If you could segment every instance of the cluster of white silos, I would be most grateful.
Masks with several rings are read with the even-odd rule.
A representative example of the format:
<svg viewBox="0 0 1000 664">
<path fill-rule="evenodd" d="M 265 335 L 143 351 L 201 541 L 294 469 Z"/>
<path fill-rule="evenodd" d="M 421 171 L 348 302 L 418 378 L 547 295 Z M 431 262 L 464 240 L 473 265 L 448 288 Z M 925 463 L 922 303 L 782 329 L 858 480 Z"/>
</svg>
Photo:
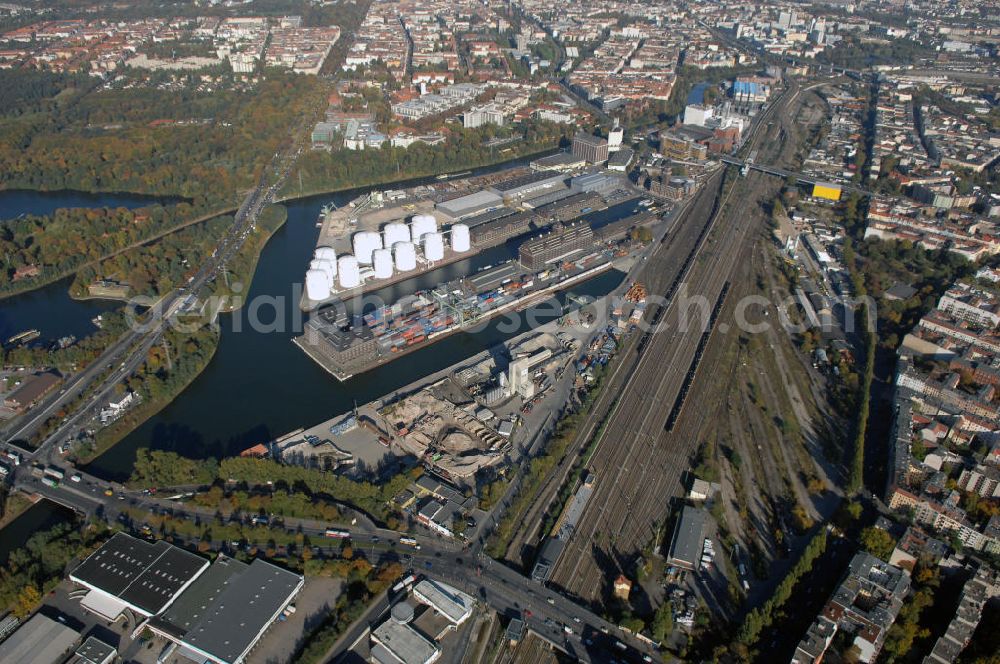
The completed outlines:
<svg viewBox="0 0 1000 664">
<path fill-rule="evenodd" d="M 421 214 L 413 217 L 411 221 L 411 238 L 414 243 L 419 243 L 425 259 L 429 261 L 438 261 L 444 258 L 444 236 L 438 231 L 437 220 L 430 214 Z"/>
<path fill-rule="evenodd" d="M 306 274 L 306 286 L 307 296 L 314 301 L 320 301 L 328 298 L 334 285 L 338 269 L 335 251 L 331 247 L 322 246 L 315 249 L 314 258 L 310 263 L 309 269 Z"/>
<path fill-rule="evenodd" d="M 306 276 L 306 294 L 313 302 L 329 299 L 336 283 L 342 291 L 360 286 L 362 269 L 369 269 L 376 279 L 389 279 L 395 271 L 408 272 L 417 268 L 417 247 L 426 261 L 439 261 L 444 258 L 445 234 L 439 231 L 437 221 L 434 216 L 427 214 L 414 215 L 409 224 L 401 222 L 391 222 L 384 227 L 381 234 L 373 231 L 360 231 L 352 237 L 353 254 L 343 255 L 338 258 L 333 248 L 322 246 L 317 248 Z M 466 224 L 454 224 L 449 229 L 451 249 L 457 253 L 463 253 L 471 250 L 470 231 Z"/>
</svg>

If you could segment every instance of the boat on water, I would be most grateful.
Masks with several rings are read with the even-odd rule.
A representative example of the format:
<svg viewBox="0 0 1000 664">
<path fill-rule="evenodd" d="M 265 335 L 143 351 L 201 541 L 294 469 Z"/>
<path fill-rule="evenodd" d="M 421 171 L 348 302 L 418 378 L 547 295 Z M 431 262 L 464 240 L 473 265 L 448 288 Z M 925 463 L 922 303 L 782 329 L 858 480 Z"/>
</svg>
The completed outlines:
<svg viewBox="0 0 1000 664">
<path fill-rule="evenodd" d="M 441 174 L 435 177 L 438 180 L 447 180 L 452 178 L 461 177 L 471 174 L 471 171 L 466 170 L 462 172 Z"/>
<path fill-rule="evenodd" d="M 332 203 L 324 205 L 321 209 L 316 222 L 316 227 L 321 227 L 325 221 L 326 217 L 331 213 L 337 209 L 336 205 Z"/>
<path fill-rule="evenodd" d="M 7 341 L 7 345 L 13 345 L 27 343 L 40 337 L 41 335 L 40 331 L 36 329 L 28 329 L 30 330 L 23 331 L 11 337 Z"/>
</svg>

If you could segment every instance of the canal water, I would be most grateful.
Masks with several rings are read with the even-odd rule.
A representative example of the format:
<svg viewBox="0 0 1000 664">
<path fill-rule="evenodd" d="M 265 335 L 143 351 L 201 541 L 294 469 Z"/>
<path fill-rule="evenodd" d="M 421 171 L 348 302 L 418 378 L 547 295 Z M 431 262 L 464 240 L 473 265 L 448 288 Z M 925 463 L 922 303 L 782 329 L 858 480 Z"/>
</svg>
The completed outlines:
<svg viewBox="0 0 1000 664">
<path fill-rule="evenodd" d="M 4 565 L 12 551 L 22 546 L 31 536 L 37 532 L 49 529 L 58 524 L 71 521 L 75 516 L 72 511 L 53 502 L 44 499 L 37 502 L 0 530 L 0 565 Z"/>
<path fill-rule="evenodd" d="M 248 305 L 234 314 L 220 316 L 221 340 L 215 356 L 203 373 L 172 403 L 91 464 L 87 471 L 108 479 L 122 480 L 130 474 L 137 449 L 146 447 L 173 451 L 191 457 L 227 456 L 300 427 L 311 426 L 349 410 L 354 403 L 365 403 L 451 364 L 481 352 L 530 327 L 524 322 L 515 329 L 503 316 L 491 322 L 481 332 L 457 334 L 341 383 L 308 358 L 291 340 L 300 333 L 303 317 L 298 308 L 302 279 L 317 239 L 315 219 L 330 197 L 288 203 L 288 220 L 265 247 L 248 295 Z M 389 303 L 404 295 L 432 287 L 510 258 L 512 247 L 498 247 L 370 294 Z M 621 281 L 622 273 L 608 272 L 570 290 L 579 294 L 601 295 L 611 291 Z M 333 202 L 345 204 L 349 197 L 333 196 Z M 539 323 L 551 320 L 554 316 L 539 316 Z M 255 318 L 261 325 L 250 325 Z"/>
<path fill-rule="evenodd" d="M 91 321 L 98 315 L 122 305 L 113 301 L 105 300 L 76 301 L 68 295 L 68 288 L 72 281 L 70 277 L 33 291 L 0 300 L 0 342 L 25 330 L 38 329 L 41 333 L 41 341 L 53 341 L 69 335 L 81 337 L 92 333 L 97 329 Z M 122 194 L 94 194 L 72 191 L 43 192 L 19 190 L 0 191 L 0 221 L 13 219 L 23 214 L 48 215 L 61 208 L 122 207 L 133 209 L 166 199 L 142 195 Z"/>
<path fill-rule="evenodd" d="M 362 192 L 355 191 L 287 202 L 288 220 L 265 247 L 247 297 L 248 305 L 236 312 L 220 316 L 221 340 L 212 362 L 176 400 L 87 467 L 87 471 L 108 479 L 125 479 L 130 473 L 138 448 L 170 450 L 196 458 L 228 456 L 299 427 L 310 426 L 348 410 L 355 403 L 367 402 L 463 359 L 472 356 L 532 327 L 524 319 L 516 326 L 504 315 L 474 333 L 457 334 L 341 384 L 313 362 L 291 340 L 300 333 L 305 316 L 298 309 L 302 281 L 318 235 L 315 223 L 321 207 L 329 201 L 342 206 Z M 85 333 L 91 318 L 114 304 L 106 302 L 76 302 L 67 296 L 65 282 L 0 302 L 0 330 L 38 327 L 46 337 Z M 501 246 L 370 294 L 387 302 L 504 261 L 515 253 L 516 245 Z M 598 296 L 611 292 L 624 275 L 611 270 L 570 289 L 575 294 Z M 593 220 L 601 225 L 632 212 L 635 205 L 621 205 Z M 535 317 L 536 325 L 555 318 L 557 311 Z M 119 204 L 114 196 L 96 200 L 92 204 Z M 29 199 L 27 208 L 16 212 L 43 209 Z M 53 194 L 36 194 L 45 199 Z"/>
<path fill-rule="evenodd" d="M 687 98 L 687 104 L 699 104 L 703 103 L 705 90 L 709 87 L 710 83 L 706 82 L 701 82 L 693 86 Z"/>
</svg>

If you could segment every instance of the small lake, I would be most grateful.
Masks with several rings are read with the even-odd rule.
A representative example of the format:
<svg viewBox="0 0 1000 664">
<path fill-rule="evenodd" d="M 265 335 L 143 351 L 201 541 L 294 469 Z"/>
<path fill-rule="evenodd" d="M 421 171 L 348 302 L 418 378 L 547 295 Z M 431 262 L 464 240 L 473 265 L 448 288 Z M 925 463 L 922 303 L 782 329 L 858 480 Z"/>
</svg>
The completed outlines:
<svg viewBox="0 0 1000 664">
<path fill-rule="evenodd" d="M 701 104 L 704 100 L 704 91 L 711 85 L 707 82 L 700 82 L 693 87 L 688 96 L 686 102 L 688 104 Z"/>
<path fill-rule="evenodd" d="M 0 299 L 0 342 L 23 331 L 37 328 L 41 333 L 41 341 L 52 341 L 71 335 L 80 338 L 97 330 L 91 321 L 94 317 L 121 305 L 113 301 L 101 300 L 76 301 L 68 295 L 68 289 L 72 281 L 71 277 L 19 295 Z M 0 190 L 0 220 L 13 219 L 23 214 L 49 215 L 61 208 L 79 208 L 122 207 L 133 209 L 154 203 L 175 200 L 135 194 L 95 194 L 73 191 L 54 191 Z"/>
</svg>

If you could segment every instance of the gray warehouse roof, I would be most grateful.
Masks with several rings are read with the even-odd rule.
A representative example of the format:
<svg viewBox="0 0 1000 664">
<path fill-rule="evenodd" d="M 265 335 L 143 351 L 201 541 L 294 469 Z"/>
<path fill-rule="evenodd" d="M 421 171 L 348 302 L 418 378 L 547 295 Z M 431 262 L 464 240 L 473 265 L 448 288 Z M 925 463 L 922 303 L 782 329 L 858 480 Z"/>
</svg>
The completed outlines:
<svg viewBox="0 0 1000 664">
<path fill-rule="evenodd" d="M 106 664 L 112 661 L 117 654 L 117 650 L 112 646 L 90 635 L 76 651 L 76 655 L 84 662 L 91 664 Z"/>
<path fill-rule="evenodd" d="M 534 190 L 548 186 L 553 186 L 562 184 L 565 180 L 565 176 L 547 171 L 533 172 L 518 176 L 512 177 L 492 185 L 491 189 L 501 195 L 515 195 L 530 190 Z"/>
<path fill-rule="evenodd" d="M 502 205 L 502 197 L 490 191 L 484 190 L 435 204 L 436 209 L 456 219 L 468 215 L 483 211 L 488 208 Z"/>
<path fill-rule="evenodd" d="M 389 654 L 389 658 L 378 657 L 379 661 L 397 661 L 406 664 L 424 664 L 433 660 L 438 652 L 438 647 L 407 624 L 400 624 L 389 618 L 372 632 L 372 639 Z M 373 654 L 380 655 L 373 648 Z"/>
<path fill-rule="evenodd" d="M 163 541 L 150 543 L 119 532 L 89 557 L 70 574 L 72 580 L 112 596 L 150 615 L 156 614 L 169 604 L 173 598 L 208 566 L 207 560 Z"/>
<path fill-rule="evenodd" d="M 685 506 L 675 527 L 671 542 L 668 563 L 693 567 L 699 559 L 703 545 L 703 534 L 706 521 L 706 510 Z"/>
<path fill-rule="evenodd" d="M 40 613 L 35 615 L 16 631 L 0 645 L 0 662 L 23 664 L 55 664 L 62 661 L 67 653 L 80 636 L 78 632 Z"/>
<path fill-rule="evenodd" d="M 223 662 L 238 663 L 256 642 L 277 615 L 293 598 L 303 584 L 303 577 L 258 559 L 247 565 L 221 556 L 216 563 L 239 568 L 218 585 L 224 574 L 220 574 L 215 580 L 218 591 L 211 595 L 198 620 L 194 622 L 183 639 L 184 644 Z M 191 590 L 200 597 L 206 596 L 197 583 Z M 177 601 L 188 604 L 184 595 Z"/>
</svg>

